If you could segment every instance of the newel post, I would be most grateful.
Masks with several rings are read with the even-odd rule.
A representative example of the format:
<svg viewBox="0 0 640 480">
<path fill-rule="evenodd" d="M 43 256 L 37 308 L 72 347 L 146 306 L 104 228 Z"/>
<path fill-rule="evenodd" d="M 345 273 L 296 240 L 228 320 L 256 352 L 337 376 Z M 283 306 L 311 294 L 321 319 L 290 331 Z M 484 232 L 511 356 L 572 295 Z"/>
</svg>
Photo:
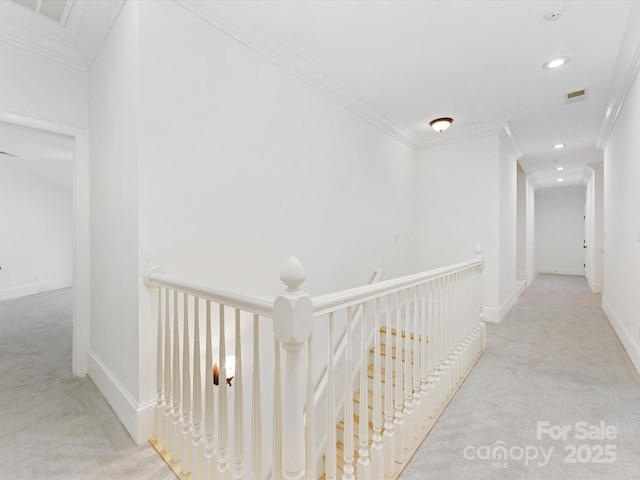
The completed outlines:
<svg viewBox="0 0 640 480">
<path fill-rule="evenodd" d="M 306 278 L 304 269 L 296 257 L 291 257 L 284 266 L 280 278 L 287 287 L 286 291 L 277 297 L 274 304 L 274 332 L 286 352 L 284 387 L 282 398 L 282 434 L 281 443 L 283 479 L 303 479 L 305 471 L 304 401 L 306 392 L 305 365 L 301 353 L 310 336 L 312 329 L 312 302 L 310 296 L 299 288 Z"/>
</svg>

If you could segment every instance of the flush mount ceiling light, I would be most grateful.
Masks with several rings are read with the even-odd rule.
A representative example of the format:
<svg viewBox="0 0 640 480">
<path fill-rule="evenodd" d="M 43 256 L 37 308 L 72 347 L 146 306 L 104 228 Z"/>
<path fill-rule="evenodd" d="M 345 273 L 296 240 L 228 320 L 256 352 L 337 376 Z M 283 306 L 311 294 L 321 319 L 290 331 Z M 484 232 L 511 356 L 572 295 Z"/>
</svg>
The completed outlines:
<svg viewBox="0 0 640 480">
<path fill-rule="evenodd" d="M 558 171 L 560 171 L 564 170 L 564 167 L 563 166 L 560 166 L 556 167 L 557 172 Z"/>
<path fill-rule="evenodd" d="M 431 121 L 429 124 L 434 130 L 440 133 L 441 133 L 448 129 L 452 123 L 454 119 L 447 117 L 441 117 L 443 118 L 438 118 Z"/>
<path fill-rule="evenodd" d="M 557 181 L 560 182 L 564 182 L 564 178 L 558 178 Z"/>
<path fill-rule="evenodd" d="M 564 65 L 570 61 L 570 57 L 564 56 L 562 57 L 556 58 L 548 61 L 543 64 L 542 68 L 546 70 L 549 70 L 554 69 L 560 67 Z"/>
<path fill-rule="evenodd" d="M 565 147 L 567 145 L 565 144 L 555 144 L 557 145 L 553 145 L 552 148 L 556 149 L 560 149 Z"/>
</svg>

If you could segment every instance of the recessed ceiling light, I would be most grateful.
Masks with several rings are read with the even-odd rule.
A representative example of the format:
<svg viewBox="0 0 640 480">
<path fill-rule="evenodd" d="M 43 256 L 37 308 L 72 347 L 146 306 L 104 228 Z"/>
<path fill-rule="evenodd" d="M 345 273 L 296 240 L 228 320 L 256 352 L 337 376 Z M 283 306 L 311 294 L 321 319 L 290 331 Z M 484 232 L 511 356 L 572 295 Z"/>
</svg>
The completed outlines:
<svg viewBox="0 0 640 480">
<path fill-rule="evenodd" d="M 567 145 L 565 144 L 555 144 L 557 145 L 553 145 L 552 148 L 556 149 L 560 149 L 565 147 Z"/>
<path fill-rule="evenodd" d="M 564 180 L 564 178 L 558 178 L 557 181 L 559 182 L 563 182 Z"/>
<path fill-rule="evenodd" d="M 546 70 L 554 69 L 560 67 L 564 65 L 570 61 L 570 57 L 564 56 L 562 57 L 556 58 L 548 61 L 543 64 L 542 68 Z"/>
<path fill-rule="evenodd" d="M 558 171 L 560 171 L 564 170 L 564 167 L 563 166 L 560 166 L 556 167 L 557 172 Z"/>
<path fill-rule="evenodd" d="M 454 119 L 447 117 L 441 117 L 443 118 L 438 118 L 431 121 L 429 124 L 434 130 L 440 133 L 441 133 L 448 129 L 452 123 Z"/>
</svg>

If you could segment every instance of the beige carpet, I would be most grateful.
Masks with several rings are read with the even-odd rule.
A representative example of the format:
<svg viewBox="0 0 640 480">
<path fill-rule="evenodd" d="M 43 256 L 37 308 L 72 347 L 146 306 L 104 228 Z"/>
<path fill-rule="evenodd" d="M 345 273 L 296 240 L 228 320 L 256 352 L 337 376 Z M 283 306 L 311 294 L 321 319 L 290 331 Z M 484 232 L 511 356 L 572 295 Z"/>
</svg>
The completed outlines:
<svg viewBox="0 0 640 480">
<path fill-rule="evenodd" d="M 71 318 L 72 294 L 70 288 L 11 300 L 0 302 L 0 430 L 2 437 L 0 448 L 0 478 L 13 480 L 66 479 L 175 479 L 174 475 L 150 445 L 136 446 L 114 413 L 89 378 L 73 378 L 71 371 L 72 322 Z"/>
<path fill-rule="evenodd" d="M 500 325 L 487 325 L 487 350 L 403 473 L 400 479 L 474 480 L 495 479 L 640 480 L 640 379 L 600 307 L 600 295 L 590 293 L 584 277 L 539 275 L 532 285 L 524 291 L 517 303 Z M 585 429 L 598 435 L 602 421 L 609 438 L 581 438 Z M 566 436 L 551 438 L 550 433 L 560 432 L 566 424 Z"/>
</svg>

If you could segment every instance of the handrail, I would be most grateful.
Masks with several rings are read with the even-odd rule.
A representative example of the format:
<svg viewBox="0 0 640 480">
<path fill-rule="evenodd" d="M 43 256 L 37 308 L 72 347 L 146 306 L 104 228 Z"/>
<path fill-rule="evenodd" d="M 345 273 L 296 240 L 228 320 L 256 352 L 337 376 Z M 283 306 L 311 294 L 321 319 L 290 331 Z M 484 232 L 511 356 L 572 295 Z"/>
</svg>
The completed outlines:
<svg viewBox="0 0 640 480">
<path fill-rule="evenodd" d="M 393 293 L 427 281 L 436 279 L 462 269 L 477 266 L 482 266 L 483 262 L 480 258 L 448 266 L 384 281 L 378 283 L 357 287 L 339 292 L 322 295 L 312 298 L 314 309 L 313 313 L 315 317 L 321 316 L 337 309 L 355 305 L 374 299 L 385 293 Z"/>
<path fill-rule="evenodd" d="M 230 307 L 236 308 L 266 317 L 272 318 L 275 298 L 261 295 L 262 296 L 254 295 L 250 296 L 209 288 L 194 284 L 178 280 L 158 272 L 157 269 L 152 268 L 145 275 L 144 281 L 147 286 L 155 286 L 164 287 L 208 300 L 223 304 Z"/>
<path fill-rule="evenodd" d="M 325 369 L 324 373 L 316 387 L 314 393 L 314 404 L 317 406 L 326 388 L 328 379 L 328 369 Z M 346 330 L 342 337 L 338 346 L 334 351 L 334 364 L 337 363 L 344 353 L 346 346 Z M 359 305 L 354 314 L 351 325 L 351 334 L 355 331 L 362 314 L 362 305 Z M 382 273 L 382 269 L 376 269 L 368 286 L 377 283 Z"/>
</svg>

